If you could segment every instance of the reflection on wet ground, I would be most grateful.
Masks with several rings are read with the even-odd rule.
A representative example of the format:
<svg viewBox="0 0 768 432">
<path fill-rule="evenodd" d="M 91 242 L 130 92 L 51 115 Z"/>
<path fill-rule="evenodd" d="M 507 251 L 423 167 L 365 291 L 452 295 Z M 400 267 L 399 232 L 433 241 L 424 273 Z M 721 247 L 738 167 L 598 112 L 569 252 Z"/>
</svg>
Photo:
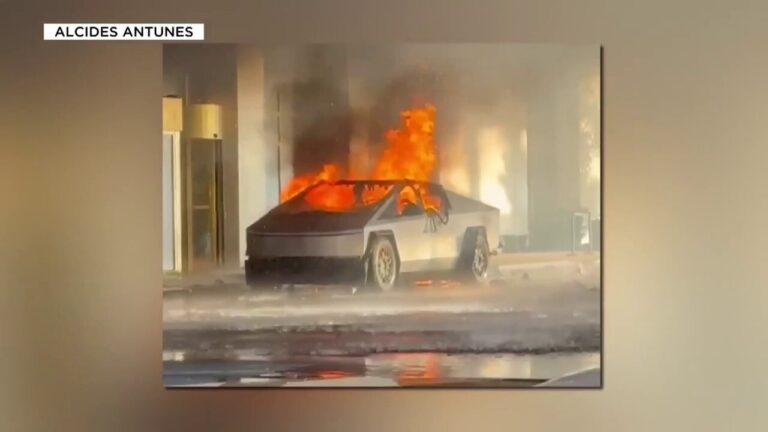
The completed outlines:
<svg viewBox="0 0 768 432">
<path fill-rule="evenodd" d="M 601 343 L 599 265 L 586 272 L 581 262 L 578 266 L 544 267 L 535 275 L 528 266 L 519 275 L 510 270 L 485 286 L 435 283 L 387 293 L 364 291 L 351 286 L 333 287 L 302 286 L 279 290 L 252 289 L 237 280 L 210 285 L 172 288 L 164 292 L 164 381 L 167 386 L 341 386 L 345 387 L 434 386 L 527 387 L 587 368 L 599 367 Z"/>
<path fill-rule="evenodd" d="M 460 387 L 464 386 L 487 387 L 529 387 L 563 375 L 600 366 L 600 353 L 581 353 L 524 355 L 516 354 L 454 354 L 426 353 L 374 354 L 364 357 L 322 357 L 283 359 L 265 358 L 226 362 L 214 361 L 165 361 L 165 382 L 168 387 L 201 386 L 272 386 L 294 387 L 298 386 L 403 387 L 415 386 L 424 387 Z M 591 387 L 600 387 L 598 380 Z"/>
</svg>

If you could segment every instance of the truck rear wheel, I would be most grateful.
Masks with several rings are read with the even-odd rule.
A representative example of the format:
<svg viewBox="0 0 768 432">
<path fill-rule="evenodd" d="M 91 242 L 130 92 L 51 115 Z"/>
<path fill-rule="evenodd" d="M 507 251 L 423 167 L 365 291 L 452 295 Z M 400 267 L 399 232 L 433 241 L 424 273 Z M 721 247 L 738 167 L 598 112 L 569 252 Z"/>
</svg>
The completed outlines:
<svg viewBox="0 0 768 432">
<path fill-rule="evenodd" d="M 463 244 L 462 255 L 458 271 L 462 279 L 468 282 L 482 283 L 487 282 L 490 257 L 490 252 L 485 231 L 481 229 L 472 229 L 467 231 Z"/>
</svg>

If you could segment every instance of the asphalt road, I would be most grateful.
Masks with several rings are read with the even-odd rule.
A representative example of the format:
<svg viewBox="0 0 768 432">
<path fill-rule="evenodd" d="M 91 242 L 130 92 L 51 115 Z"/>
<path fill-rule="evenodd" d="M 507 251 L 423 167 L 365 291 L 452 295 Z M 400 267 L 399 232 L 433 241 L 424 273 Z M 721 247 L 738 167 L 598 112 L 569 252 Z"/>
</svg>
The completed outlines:
<svg viewBox="0 0 768 432">
<path fill-rule="evenodd" d="M 526 386 L 600 364 L 600 310 L 599 261 L 579 261 L 578 265 L 500 266 L 492 282 L 483 286 L 434 281 L 429 285 L 412 285 L 392 293 L 371 292 L 348 286 L 334 287 L 307 286 L 276 290 L 252 290 L 236 278 L 221 282 L 168 289 L 164 295 L 164 360 L 166 385 L 331 386 L 352 386 L 433 385 Z"/>
</svg>

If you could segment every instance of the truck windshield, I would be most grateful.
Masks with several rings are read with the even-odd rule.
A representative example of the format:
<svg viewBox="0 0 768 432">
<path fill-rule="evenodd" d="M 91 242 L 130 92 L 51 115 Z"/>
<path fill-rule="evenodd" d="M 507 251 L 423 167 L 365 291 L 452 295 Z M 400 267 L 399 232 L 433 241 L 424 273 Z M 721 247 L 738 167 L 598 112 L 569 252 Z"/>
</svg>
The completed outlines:
<svg viewBox="0 0 768 432">
<path fill-rule="evenodd" d="M 388 196 L 392 189 L 392 185 L 371 184 L 363 183 L 348 184 L 322 183 L 311 187 L 279 207 L 280 212 L 291 213 L 313 212 L 318 211 L 336 213 L 353 213 L 370 211 L 375 208 Z"/>
</svg>

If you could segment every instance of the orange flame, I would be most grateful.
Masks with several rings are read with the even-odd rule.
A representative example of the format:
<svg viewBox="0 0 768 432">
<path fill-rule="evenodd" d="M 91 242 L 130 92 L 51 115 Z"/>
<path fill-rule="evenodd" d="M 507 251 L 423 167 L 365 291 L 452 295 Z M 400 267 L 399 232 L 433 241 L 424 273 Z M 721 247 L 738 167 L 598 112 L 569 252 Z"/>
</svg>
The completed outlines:
<svg viewBox="0 0 768 432">
<path fill-rule="evenodd" d="M 402 179 L 429 182 L 436 165 L 436 155 L 433 137 L 435 124 L 435 106 L 427 105 L 422 108 L 416 108 L 401 112 L 402 128 L 388 131 L 385 136 L 386 145 L 368 178 L 372 180 L 398 180 Z M 329 184 L 317 187 L 304 197 L 305 201 L 316 208 L 328 211 L 345 211 L 354 207 L 355 199 L 353 186 Z M 281 193 L 281 203 L 296 196 L 311 186 L 324 182 L 332 183 L 342 178 L 341 170 L 336 164 L 326 164 L 320 172 L 294 177 Z M 439 209 L 441 205 L 439 198 L 429 195 L 423 188 L 403 188 L 397 203 L 398 213 L 402 213 L 407 203 L 417 203 L 419 197 L 426 209 Z M 364 190 L 361 198 L 364 205 L 375 203 L 384 198 L 391 188 L 383 186 L 376 186 Z"/>
<path fill-rule="evenodd" d="M 369 205 L 377 202 L 385 197 L 389 192 L 391 188 L 390 186 L 382 186 L 378 185 L 364 190 L 362 196 L 362 201 L 364 205 Z"/>
<path fill-rule="evenodd" d="M 305 196 L 305 200 L 310 203 L 313 207 L 327 211 L 341 211 L 352 208 L 355 203 L 355 197 L 353 187 L 350 185 L 322 184 L 313 189 Z"/>
<path fill-rule="evenodd" d="M 320 172 L 301 176 L 293 178 L 281 193 L 281 202 L 287 201 L 299 194 L 309 187 L 322 181 L 331 182 L 339 180 L 341 177 L 339 167 L 333 164 L 326 164 Z"/>
<path fill-rule="evenodd" d="M 424 108 L 404 111 L 401 115 L 403 125 L 400 130 L 391 130 L 385 135 L 387 146 L 373 169 L 372 178 L 379 180 L 391 180 L 404 179 L 420 181 L 429 181 L 435 166 L 436 157 L 433 136 L 435 121 L 435 108 L 429 105 Z"/>
</svg>

